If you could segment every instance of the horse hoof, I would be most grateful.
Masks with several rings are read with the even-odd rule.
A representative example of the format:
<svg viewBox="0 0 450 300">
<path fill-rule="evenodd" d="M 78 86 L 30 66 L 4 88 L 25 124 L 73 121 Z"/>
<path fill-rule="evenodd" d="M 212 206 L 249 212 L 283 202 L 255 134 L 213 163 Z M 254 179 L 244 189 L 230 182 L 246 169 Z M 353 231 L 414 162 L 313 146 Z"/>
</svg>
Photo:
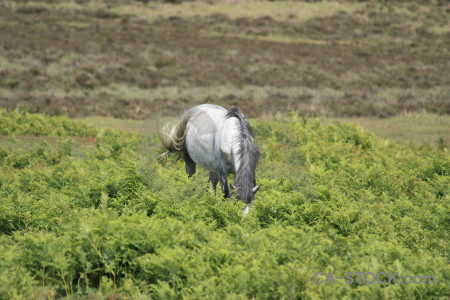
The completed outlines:
<svg viewBox="0 0 450 300">
<path fill-rule="evenodd" d="M 247 205 L 244 209 L 243 212 L 244 214 L 248 214 L 248 213 L 250 210 L 250 206 Z"/>
</svg>

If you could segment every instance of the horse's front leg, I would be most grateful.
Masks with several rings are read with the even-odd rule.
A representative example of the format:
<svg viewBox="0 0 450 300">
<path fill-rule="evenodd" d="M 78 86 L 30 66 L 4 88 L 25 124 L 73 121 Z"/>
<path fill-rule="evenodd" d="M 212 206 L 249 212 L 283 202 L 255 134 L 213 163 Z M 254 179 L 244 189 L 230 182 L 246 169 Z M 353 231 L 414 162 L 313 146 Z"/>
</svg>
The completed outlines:
<svg viewBox="0 0 450 300">
<path fill-rule="evenodd" d="M 210 172 L 209 180 L 207 181 L 211 182 L 212 186 L 213 186 L 214 192 L 216 192 L 216 188 L 219 181 L 219 177 L 218 173 L 214 172 Z"/>
</svg>

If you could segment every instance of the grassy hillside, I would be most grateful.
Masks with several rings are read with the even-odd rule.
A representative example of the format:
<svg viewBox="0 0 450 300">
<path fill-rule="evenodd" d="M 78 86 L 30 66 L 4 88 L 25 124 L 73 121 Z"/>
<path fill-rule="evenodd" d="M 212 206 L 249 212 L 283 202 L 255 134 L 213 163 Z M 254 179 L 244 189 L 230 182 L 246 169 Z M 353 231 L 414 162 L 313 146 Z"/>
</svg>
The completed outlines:
<svg viewBox="0 0 450 300">
<path fill-rule="evenodd" d="M 450 297 L 450 117 L 450 84 L 449 79 L 450 45 L 449 9 L 444 1 L 312 1 L 44 0 L 21 1 L 7 0 L 0 1 L 0 299 L 339 299 L 446 299 Z M 262 185 L 250 214 L 242 215 L 243 204 L 234 199 L 227 201 L 210 189 L 204 169 L 188 180 L 181 161 L 171 165 L 175 157 L 157 158 L 162 152 L 155 134 L 154 115 L 172 115 L 199 102 L 240 107 L 250 118 L 262 156 L 257 171 L 257 183 Z M 384 281 L 397 272 L 394 282 L 369 284 L 359 281 L 356 272 L 386 273 L 379 278 Z M 403 282 L 405 276 L 435 276 L 435 284 Z M 329 272 L 354 282 L 315 283 L 315 273 L 322 273 L 317 280 L 325 281 Z M 81 118 L 92 125 L 76 122 L 60 115 Z"/>
<path fill-rule="evenodd" d="M 399 142 L 405 145 L 413 147 L 432 146 L 440 149 L 449 148 L 450 144 L 450 116 L 444 115 L 426 114 L 421 113 L 417 114 L 406 114 L 384 119 L 376 118 L 319 118 L 323 124 L 329 124 L 333 122 L 348 122 L 357 124 L 383 138 L 388 138 L 393 141 Z M 145 135 L 150 135 L 156 133 L 155 128 L 155 123 L 152 118 L 145 120 L 128 120 L 97 116 L 91 116 L 79 119 L 93 126 L 97 127 L 123 130 L 127 132 L 133 132 Z M 280 119 L 280 114 L 276 113 L 271 116 L 264 116 L 263 120 L 275 120 Z"/>
<path fill-rule="evenodd" d="M 262 186 L 256 197 L 255 205 L 248 215 L 242 215 L 243 204 L 214 194 L 207 184 L 207 173 L 201 170 L 193 179 L 188 179 L 180 162 L 168 167 L 171 160 L 156 161 L 160 150 L 156 138 L 105 129 L 93 129 L 64 118 L 50 118 L 27 113 L 1 112 L 0 124 L 8 142 L 0 144 L 0 299 L 104 298 L 161 299 L 235 299 L 362 298 L 369 299 L 392 298 L 444 298 L 449 296 L 450 158 L 447 151 L 424 147 L 416 150 L 377 137 L 356 125 L 336 123 L 326 125 L 294 115 L 276 120 L 251 120 L 263 156 L 257 171 L 257 180 Z M 435 275 L 436 284 L 358 284 L 356 274 L 352 285 L 339 280 L 334 284 L 314 284 L 315 272 L 343 277 L 346 272 L 398 273 L 398 281 L 407 275 Z M 75 142 L 80 135 L 92 138 L 82 157 L 75 154 L 80 146 Z M 14 133 L 18 127 L 21 135 L 41 135 L 41 143 L 29 143 Z M 67 131 L 51 130 L 56 123 Z M 40 131 L 35 130 L 36 119 L 42 124 Z"/>
<path fill-rule="evenodd" d="M 440 116 L 432 114 L 406 114 L 384 119 L 374 118 L 347 118 L 329 119 L 323 118 L 324 123 L 336 120 L 343 122 L 351 122 L 360 125 L 379 136 L 400 142 L 406 145 L 414 147 L 428 145 L 435 146 L 442 149 L 450 147 L 450 116 Z"/>
<path fill-rule="evenodd" d="M 343 117 L 363 116 L 386 117 L 408 112 L 450 113 L 449 83 L 450 31 L 446 1 L 274 1 L 187 1 L 180 4 L 170 4 L 159 1 L 42 0 L 28 1 L 3 0 L 0 4 L 0 107 L 11 108 L 26 104 L 32 111 L 77 116 L 97 115 L 144 119 L 160 108 L 167 112 L 177 111 L 183 106 L 211 101 L 226 106 L 238 105 L 254 117 L 277 111 L 299 110 L 303 115 Z"/>
</svg>

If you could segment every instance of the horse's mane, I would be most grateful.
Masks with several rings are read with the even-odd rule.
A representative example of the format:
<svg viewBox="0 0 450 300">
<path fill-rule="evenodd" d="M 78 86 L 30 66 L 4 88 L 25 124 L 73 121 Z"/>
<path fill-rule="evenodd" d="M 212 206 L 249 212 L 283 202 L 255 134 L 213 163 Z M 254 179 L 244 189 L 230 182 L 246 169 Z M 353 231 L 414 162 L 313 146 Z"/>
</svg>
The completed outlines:
<svg viewBox="0 0 450 300">
<path fill-rule="evenodd" d="M 254 138 L 253 131 L 245 115 L 240 112 L 237 108 L 232 108 L 226 113 L 226 118 L 235 118 L 239 120 L 240 127 L 239 134 L 237 138 L 238 148 L 237 154 L 240 161 L 240 165 L 239 170 L 236 170 L 236 176 L 237 184 L 239 187 L 239 193 L 246 198 L 252 193 L 252 189 L 256 184 L 255 175 L 255 171 L 260 155 L 259 149 L 254 142 Z"/>
</svg>

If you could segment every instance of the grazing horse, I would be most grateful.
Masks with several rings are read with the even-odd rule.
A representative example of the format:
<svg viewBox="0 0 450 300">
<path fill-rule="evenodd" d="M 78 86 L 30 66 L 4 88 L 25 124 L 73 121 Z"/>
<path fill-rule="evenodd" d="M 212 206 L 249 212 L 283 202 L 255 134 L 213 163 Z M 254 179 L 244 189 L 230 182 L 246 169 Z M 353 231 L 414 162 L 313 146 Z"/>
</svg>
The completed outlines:
<svg viewBox="0 0 450 300">
<path fill-rule="evenodd" d="M 219 106 L 210 104 L 201 104 L 186 111 L 175 125 L 166 125 L 159 132 L 160 139 L 164 147 L 171 152 L 177 152 L 181 154 L 186 164 L 186 171 L 189 177 L 195 174 L 197 164 L 210 172 L 209 180 L 215 190 L 219 180 L 225 198 L 229 198 L 230 194 L 228 186 L 228 175 L 232 172 L 235 176 L 234 185 L 230 184 L 231 189 L 237 190 L 237 198 L 247 204 L 244 213 L 248 212 L 259 186 L 256 186 L 255 171 L 259 157 L 259 150 L 254 141 L 252 129 L 246 117 L 236 107 L 229 110 Z"/>
</svg>

